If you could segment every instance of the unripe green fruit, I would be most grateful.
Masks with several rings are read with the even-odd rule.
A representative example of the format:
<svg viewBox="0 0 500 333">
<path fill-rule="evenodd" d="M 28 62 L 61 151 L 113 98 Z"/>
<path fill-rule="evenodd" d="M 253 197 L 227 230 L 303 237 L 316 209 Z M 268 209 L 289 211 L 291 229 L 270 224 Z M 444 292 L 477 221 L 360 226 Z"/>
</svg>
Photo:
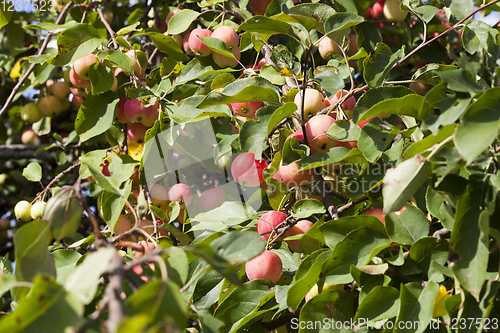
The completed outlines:
<svg viewBox="0 0 500 333">
<path fill-rule="evenodd" d="M 6 180 L 7 180 L 7 174 L 3 173 L 4 174 L 0 174 L 0 186 L 3 186 L 4 185 Z"/>
<path fill-rule="evenodd" d="M 388 21 L 397 22 L 403 22 L 406 17 L 408 13 L 401 10 L 400 7 L 400 1 L 398 0 L 387 0 L 384 4 L 383 8 L 383 12 L 385 17 Z"/>
<path fill-rule="evenodd" d="M 22 200 L 17 203 L 14 209 L 15 216 L 21 220 L 25 222 L 31 221 L 32 220 L 31 215 L 31 210 L 32 206 L 28 201 Z"/>
<path fill-rule="evenodd" d="M 36 202 L 31 208 L 31 218 L 35 220 L 43 217 L 44 211 L 46 204 L 46 202 L 40 201 L 38 202 Z"/>
<path fill-rule="evenodd" d="M 27 103 L 23 108 L 21 112 L 21 118 L 25 121 L 32 123 L 38 122 L 42 117 L 38 109 L 38 106 L 34 103 Z"/>
</svg>

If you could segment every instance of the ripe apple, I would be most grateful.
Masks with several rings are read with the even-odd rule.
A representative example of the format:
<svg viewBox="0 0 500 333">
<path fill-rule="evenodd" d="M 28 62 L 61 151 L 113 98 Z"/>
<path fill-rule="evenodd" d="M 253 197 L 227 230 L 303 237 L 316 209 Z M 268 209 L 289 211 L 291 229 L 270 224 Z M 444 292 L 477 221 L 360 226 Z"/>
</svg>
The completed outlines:
<svg viewBox="0 0 500 333">
<path fill-rule="evenodd" d="M 31 214 L 31 210 L 32 206 L 28 201 L 24 200 L 22 200 L 17 203 L 14 209 L 15 216 L 21 220 L 25 222 L 31 221 L 32 219 Z"/>
<path fill-rule="evenodd" d="M 279 171 L 278 169 L 275 174 L 271 177 L 279 181 L 283 182 L 283 179 Z"/>
<path fill-rule="evenodd" d="M 335 121 L 333 118 L 327 115 L 316 115 L 310 119 L 310 121 L 306 123 L 306 133 L 308 140 L 310 148 L 320 153 L 326 153 L 333 147 L 338 146 L 338 141 L 334 140 L 326 134 L 331 126 Z"/>
<path fill-rule="evenodd" d="M 153 110 L 154 106 L 144 107 L 142 104 L 141 100 L 137 99 L 127 100 L 124 105 L 124 113 L 126 118 L 133 122 L 141 122 L 148 118 L 151 114 Z"/>
<path fill-rule="evenodd" d="M 306 185 L 310 183 L 314 178 L 314 169 L 309 169 L 298 172 L 299 166 L 299 162 L 297 161 L 287 165 L 283 165 L 282 162 L 280 163 L 279 172 L 285 184 L 291 187 L 298 186 Z"/>
<path fill-rule="evenodd" d="M 116 234 L 120 234 L 125 232 L 131 229 L 132 227 L 132 222 L 123 215 L 121 214 L 120 213 L 119 217 L 114 226 L 113 231 Z"/>
<path fill-rule="evenodd" d="M 130 121 L 126 116 L 124 110 L 125 103 L 129 100 L 125 97 L 120 97 L 119 100 L 117 107 L 117 112 L 116 116 L 119 122 L 123 124 L 126 124 L 130 122 Z"/>
<path fill-rule="evenodd" d="M 388 21 L 397 22 L 403 22 L 406 17 L 408 13 L 409 12 L 405 12 L 400 9 L 400 1 L 398 0 L 386 0 L 383 6 L 383 13 L 385 17 Z"/>
<path fill-rule="evenodd" d="M 28 144 L 32 145 L 36 145 L 40 144 L 40 141 L 38 137 L 33 130 L 29 129 L 22 134 L 21 138 L 21 142 L 24 144 L 28 145 Z"/>
<path fill-rule="evenodd" d="M 341 105 L 344 110 L 353 111 L 356 105 L 356 99 L 352 95 L 346 99 Z M 340 100 L 347 95 L 349 91 L 344 89 L 339 91 L 329 100 L 331 104 L 332 105 Z"/>
<path fill-rule="evenodd" d="M 192 192 L 189 186 L 185 184 L 181 183 L 179 183 L 174 185 L 169 189 L 168 194 L 169 200 L 173 202 L 178 200 L 181 208 L 186 208 L 184 207 L 189 206 L 193 199 Z"/>
<path fill-rule="evenodd" d="M 368 215 L 376 217 L 378 219 L 385 225 L 385 218 L 383 212 L 383 210 L 379 208 L 373 208 L 369 210 L 368 209 L 365 213 L 364 211 L 364 215 Z"/>
<path fill-rule="evenodd" d="M 318 90 L 310 88 L 306 88 L 305 91 L 304 121 L 306 122 L 313 117 L 316 113 L 320 111 L 327 106 L 325 100 L 324 96 Z M 297 106 L 296 114 L 301 118 L 302 100 L 302 90 L 295 95 L 294 101 Z"/>
<path fill-rule="evenodd" d="M 330 285 L 325 283 L 323 284 L 322 293 L 331 290 L 344 290 L 344 285 L 342 284 L 338 284 Z M 305 297 L 305 301 L 308 302 L 309 300 L 317 295 L 318 295 L 318 286 L 316 283 L 306 295 Z"/>
<path fill-rule="evenodd" d="M 83 97 L 87 96 L 87 93 L 84 88 L 82 88 L 70 87 L 69 89 L 71 93 L 75 96 Z"/>
<path fill-rule="evenodd" d="M 146 69 L 146 66 L 141 68 L 140 64 L 138 60 L 140 58 L 146 58 L 145 52 L 138 50 L 133 49 L 126 52 L 125 55 L 131 59 L 133 63 L 134 67 L 134 73 L 137 77 L 141 78 L 145 73 Z"/>
<path fill-rule="evenodd" d="M 355 34 L 353 34 L 349 36 L 349 48 L 347 52 L 346 53 L 347 56 L 350 57 L 357 53 L 359 50 L 359 48 L 357 44 L 357 35 Z"/>
<path fill-rule="evenodd" d="M 412 82 L 409 84 L 409 88 L 413 90 L 419 95 L 424 96 L 432 87 L 429 85 L 423 82 Z"/>
<path fill-rule="evenodd" d="M 273 0 L 251 0 L 251 6 L 253 10 L 256 15 L 264 15 L 266 12 L 267 8 L 272 1 Z"/>
<path fill-rule="evenodd" d="M 27 103 L 23 108 L 21 112 L 21 118 L 25 121 L 32 123 L 38 122 L 42 117 L 42 116 L 39 111 L 37 104 L 33 103 Z"/>
<path fill-rule="evenodd" d="M 40 201 L 39 201 L 32 205 L 31 209 L 30 214 L 33 220 L 36 220 L 43 217 L 44 211 L 46 204 L 46 202 Z"/>
<path fill-rule="evenodd" d="M 86 79 L 83 79 L 78 76 L 72 67 L 69 72 L 69 79 L 72 85 L 73 84 L 75 87 L 80 88 L 87 88 L 91 86 L 91 84 L 90 80 Z"/>
<path fill-rule="evenodd" d="M 88 75 L 89 67 L 98 62 L 99 62 L 99 60 L 97 56 L 91 53 L 91 54 L 85 56 L 81 58 L 76 60 L 73 64 L 73 68 L 76 75 L 80 77 L 82 79 L 88 80 L 89 79 Z"/>
<path fill-rule="evenodd" d="M 194 55 L 194 52 L 190 49 L 189 44 L 189 40 L 191 32 L 187 33 L 183 36 L 183 48 L 186 53 L 186 54 L 190 55 Z"/>
<path fill-rule="evenodd" d="M 73 106 L 77 109 L 79 109 L 81 106 L 84 100 L 84 98 L 74 95 L 71 102 Z"/>
<path fill-rule="evenodd" d="M 68 95 L 69 95 L 70 91 L 69 87 L 63 82 L 55 82 L 52 87 L 52 94 L 61 100 L 63 99 L 67 99 Z"/>
<path fill-rule="evenodd" d="M 260 185 L 263 181 L 263 170 L 267 167 L 267 163 L 263 160 L 257 161 L 253 153 L 244 153 L 237 156 L 234 160 L 231 166 L 231 173 L 235 181 L 239 184 L 243 186 L 250 187 L 256 187 Z"/>
<path fill-rule="evenodd" d="M 242 103 L 233 103 L 231 104 L 231 108 L 233 111 L 235 115 L 251 118 L 255 117 L 256 111 L 262 107 L 262 102 L 244 102 Z"/>
<path fill-rule="evenodd" d="M 71 103 L 70 102 L 68 98 L 67 98 L 60 100 L 61 106 L 61 112 L 69 109 Z"/>
<path fill-rule="evenodd" d="M 285 238 L 300 234 L 305 234 L 313 225 L 313 223 L 307 220 L 299 220 L 291 229 L 287 230 L 284 234 Z M 291 250 L 295 252 L 300 253 L 302 252 L 300 248 L 300 239 L 296 240 L 286 240 L 286 242 Z"/>
<path fill-rule="evenodd" d="M 280 224 L 287 219 L 287 215 L 280 211 L 269 211 L 261 216 L 257 223 L 256 230 L 261 236 L 262 239 L 267 241 L 270 237 L 272 230 Z"/>
<path fill-rule="evenodd" d="M 145 218 L 142 218 L 139 223 L 139 227 L 140 227 L 150 235 L 153 235 L 154 233 L 154 224 L 152 221 Z"/>
<path fill-rule="evenodd" d="M 342 55 L 342 52 L 339 45 L 334 41 L 328 37 L 326 36 L 319 42 L 318 46 L 318 50 L 320 54 L 321 57 L 326 60 L 329 60 L 333 58 L 333 55 L 337 54 Z"/>
<path fill-rule="evenodd" d="M 266 279 L 271 281 L 275 283 L 280 279 L 282 272 L 282 262 L 280 258 L 276 253 L 266 250 L 258 256 L 249 261 L 245 264 L 245 268 L 246 274 L 249 280 L 262 279 Z"/>
<path fill-rule="evenodd" d="M 151 128 L 159 117 L 159 110 L 158 112 L 159 104 L 157 100 L 156 100 L 154 105 L 152 106 L 147 107 L 152 109 L 151 110 L 150 114 L 147 118 L 143 119 L 141 123 L 146 126 Z"/>
<path fill-rule="evenodd" d="M 38 109 L 40 113 L 42 116 L 51 117 L 55 116 L 61 112 L 61 104 L 60 100 L 56 97 L 51 95 L 52 96 L 48 96 L 41 98 L 38 102 Z"/>
<path fill-rule="evenodd" d="M 166 203 L 167 203 L 169 198 L 168 191 L 165 187 L 160 184 L 153 184 L 149 189 L 149 191 L 152 203 L 156 206 L 161 206 Z"/>
<path fill-rule="evenodd" d="M 212 53 L 212 56 L 215 63 L 222 68 L 229 67 L 233 68 L 237 66 L 240 59 L 239 39 L 238 35 L 232 27 L 228 26 L 221 26 L 213 31 L 210 37 L 219 39 L 225 43 L 228 50 L 235 56 L 236 60 L 222 55 L 217 53 Z"/>
<path fill-rule="evenodd" d="M 224 191 L 220 188 L 216 187 L 212 187 L 207 189 L 202 192 L 199 199 L 201 207 L 203 211 L 209 211 L 214 209 L 222 205 L 225 201 L 225 196 Z"/>
<path fill-rule="evenodd" d="M 206 46 L 198 37 L 211 37 L 212 33 L 211 31 L 207 29 L 197 28 L 192 30 L 189 36 L 189 48 L 193 51 L 195 55 L 202 56 L 202 57 L 210 55 L 212 53 L 211 49 Z"/>
<path fill-rule="evenodd" d="M 140 123 L 131 123 L 127 128 L 127 139 L 133 143 L 136 144 L 140 144 L 146 142 L 144 141 L 146 133 L 149 128 L 145 126 Z"/>
</svg>

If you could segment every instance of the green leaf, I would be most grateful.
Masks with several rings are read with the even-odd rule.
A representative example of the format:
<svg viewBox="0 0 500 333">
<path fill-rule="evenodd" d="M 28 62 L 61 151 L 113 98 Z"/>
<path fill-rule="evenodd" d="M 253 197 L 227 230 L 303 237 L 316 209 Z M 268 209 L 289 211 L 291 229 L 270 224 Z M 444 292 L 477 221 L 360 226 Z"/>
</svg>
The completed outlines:
<svg viewBox="0 0 500 333">
<path fill-rule="evenodd" d="M 41 180 L 42 176 L 42 169 L 40 165 L 36 162 L 30 162 L 23 170 L 23 171 L 22 175 L 28 180 L 33 182 L 37 182 Z"/>
<path fill-rule="evenodd" d="M 419 141 L 412 144 L 405 149 L 403 156 L 406 160 L 407 159 L 411 158 L 418 154 L 419 154 L 450 137 L 454 133 L 456 128 L 456 124 L 452 124 L 443 127 L 439 130 L 437 135 L 430 135 Z"/>
<path fill-rule="evenodd" d="M 407 95 L 416 93 L 414 91 L 406 87 L 402 86 L 384 86 L 367 90 L 363 95 L 357 102 L 354 110 L 353 111 L 353 121 L 357 123 L 360 116 L 373 107 L 377 104 L 386 100 L 400 98 Z"/>
<path fill-rule="evenodd" d="M 368 21 L 364 21 L 364 22 L 358 25 L 353 28 L 357 35 L 357 41 L 360 48 L 363 47 L 368 53 L 372 52 L 376 49 L 376 45 L 383 42 L 383 40 L 380 31 L 373 23 Z"/>
<path fill-rule="evenodd" d="M 217 38 L 205 37 L 201 37 L 197 36 L 206 46 L 214 52 L 230 58 L 232 59 L 236 59 L 236 58 L 233 53 L 228 50 L 226 44 L 221 40 Z"/>
<path fill-rule="evenodd" d="M 273 112 L 271 117 L 269 120 L 267 130 L 267 135 L 269 135 L 272 131 L 276 125 L 284 119 L 291 116 L 297 109 L 297 105 L 295 103 L 291 102 L 287 102 L 286 104 L 281 107 L 280 107 Z"/>
<path fill-rule="evenodd" d="M 344 29 L 357 25 L 365 21 L 363 17 L 355 14 L 349 13 L 337 13 L 332 15 L 326 20 L 325 25 L 325 34 L 328 34 Z"/>
<path fill-rule="evenodd" d="M 43 218 L 43 221 L 50 225 L 54 238 L 58 241 L 64 238 L 72 235 L 79 229 L 83 211 L 80 201 L 75 196 L 75 190 L 68 188 L 66 188 L 49 199 L 46 205 Z"/>
<path fill-rule="evenodd" d="M 124 207 L 126 202 L 124 197 L 118 194 L 111 192 L 103 191 L 100 196 L 99 202 L 102 210 L 102 217 L 111 230 L 114 230 L 114 226 L 120 215 Z M 132 183 L 129 181 L 128 186 L 131 190 Z M 124 192 L 126 193 L 126 189 Z"/>
<path fill-rule="evenodd" d="M 55 265 L 57 280 L 56 282 L 59 284 L 64 284 L 68 277 L 75 269 L 76 264 L 82 256 L 81 254 L 75 251 L 67 249 L 60 249 L 51 253 Z"/>
<path fill-rule="evenodd" d="M 469 107 L 466 113 L 462 118 L 462 122 L 458 126 L 454 138 L 454 142 L 459 152 L 466 160 L 468 164 L 472 163 L 480 154 L 492 144 L 498 134 L 498 130 L 500 121 L 500 87 L 496 87 L 488 90 L 478 98 L 476 102 Z"/>
<path fill-rule="evenodd" d="M 116 109 L 119 99 L 110 100 L 115 95 L 111 91 L 97 96 L 90 96 L 85 99 L 78 112 L 75 123 L 75 129 L 81 140 L 84 142 L 94 137 L 107 131 L 111 126 L 116 114 Z"/>
<path fill-rule="evenodd" d="M 390 286 L 375 286 L 363 299 L 359 306 L 354 319 L 358 320 L 361 318 L 374 321 L 373 322 L 383 319 L 389 319 L 397 316 L 399 307 L 399 299 L 400 293 L 398 289 Z"/>
<path fill-rule="evenodd" d="M 70 292 L 66 291 L 54 281 L 52 277 L 40 275 L 35 278 L 31 291 L 27 297 L 20 301 L 15 310 L 8 315 L 2 317 L 0 321 L 0 331 L 5 332 L 24 332 L 28 333 L 43 332 L 63 332 L 71 330 L 77 323 L 83 314 L 84 310 L 83 306 Z"/>
<path fill-rule="evenodd" d="M 436 72 L 447 85 L 449 89 L 454 91 L 467 93 L 474 92 L 481 92 L 485 90 L 485 88 L 477 82 L 477 80 L 467 71 L 463 69 L 453 69 L 455 70 L 439 71 Z"/>
<path fill-rule="evenodd" d="M 299 171 L 310 169 L 327 165 L 334 163 L 340 162 L 345 160 L 359 152 L 358 148 L 350 150 L 345 147 L 334 147 L 326 154 L 322 154 L 318 153 L 302 158 L 299 162 Z"/>
<path fill-rule="evenodd" d="M 372 107 L 361 116 L 358 121 L 357 124 L 366 119 L 383 114 L 390 114 L 405 115 L 413 117 L 417 119 L 422 119 L 426 116 L 422 114 L 422 110 L 420 106 L 423 101 L 424 97 L 416 94 L 410 94 L 400 98 L 396 98 L 390 99 L 380 102 Z"/>
<path fill-rule="evenodd" d="M 241 147 L 241 152 L 250 152 L 255 155 L 255 159 L 260 160 L 262 157 L 262 153 L 267 147 L 267 142 L 269 123 L 275 109 L 275 108 L 267 106 L 269 107 L 259 109 L 256 115 L 259 120 L 249 120 L 245 122 L 241 128 L 239 136 Z"/>
<path fill-rule="evenodd" d="M 423 237 L 415 242 L 410 249 L 408 259 L 417 265 L 420 270 L 432 281 L 441 282 L 444 278 L 441 273 L 433 268 L 432 263 L 443 265 L 446 263 L 448 254 L 449 246 L 447 241 L 443 241 L 438 244 L 436 237 Z"/>
<path fill-rule="evenodd" d="M 315 199 L 304 199 L 306 200 L 301 200 L 295 203 L 293 209 L 295 217 L 303 219 L 315 214 L 322 214 L 326 212 L 326 210 L 322 202 Z"/>
<path fill-rule="evenodd" d="M 290 36 L 295 37 L 292 27 L 287 23 L 264 16 L 257 15 L 247 20 L 238 27 L 238 31 L 256 32 L 262 35 L 269 35 L 282 34 Z"/>
<path fill-rule="evenodd" d="M 170 114 L 170 117 L 177 123 L 182 123 L 194 121 L 199 119 L 203 119 L 207 117 L 228 117 L 232 116 L 230 108 L 225 104 L 215 105 L 202 109 L 198 108 L 197 106 L 204 98 L 204 96 L 193 96 L 188 98 L 179 106 L 174 106 L 168 105 L 167 108 Z"/>
<path fill-rule="evenodd" d="M 199 214 L 192 219 L 195 221 L 212 223 L 217 222 L 223 223 L 224 225 L 229 226 L 236 225 L 253 218 L 256 216 L 256 212 L 249 206 L 245 206 L 239 202 L 232 202 L 226 201 L 220 206 L 208 212 Z"/>
<path fill-rule="evenodd" d="M 285 77 L 281 76 L 280 72 L 275 66 L 271 65 L 264 65 L 259 71 L 259 76 L 267 80 L 272 83 L 280 86 L 286 84 Z"/>
<path fill-rule="evenodd" d="M 416 8 L 414 8 L 415 12 L 420 15 L 420 16 L 427 24 L 433 19 L 435 15 L 439 10 L 440 9 L 430 5 L 424 5 Z"/>
<path fill-rule="evenodd" d="M 226 234 L 211 242 L 210 245 L 214 252 L 225 259 L 231 264 L 235 265 L 244 263 L 259 255 L 265 248 L 265 243 L 257 233 L 249 231 L 234 231 Z"/>
<path fill-rule="evenodd" d="M 415 282 L 410 282 L 401 286 L 400 307 L 396 322 L 394 326 L 395 328 L 394 332 L 407 331 L 399 327 L 405 327 L 404 325 L 410 321 L 419 322 L 419 327 L 410 331 L 419 333 L 425 331 L 431 320 L 434 306 L 434 302 L 440 286 L 434 282 L 429 282 L 425 287 Z"/>
<path fill-rule="evenodd" d="M 308 17 L 300 15 L 294 15 L 290 13 L 292 12 L 286 13 L 282 12 L 278 14 L 273 16 L 272 15 L 272 19 L 283 22 L 290 23 L 296 27 L 298 26 L 298 27 L 304 31 L 309 31 L 317 26 L 317 20 L 311 17 Z M 302 29 L 302 28 L 302 27 L 306 29 Z"/>
<path fill-rule="evenodd" d="M 213 270 L 202 273 L 196 285 L 193 297 L 193 303 L 198 309 L 202 309 L 209 308 L 217 301 L 223 285 L 224 279 L 217 271 Z"/>
<path fill-rule="evenodd" d="M 175 41 L 171 36 L 156 32 L 151 32 L 144 35 L 149 36 L 159 51 L 169 55 L 168 56 L 178 61 L 183 61 L 185 56 L 183 50 L 181 50 Z M 176 14 L 174 17 L 178 16 Z"/>
<path fill-rule="evenodd" d="M 92 86 L 92 95 L 98 95 L 102 93 L 109 91 L 112 86 L 114 82 L 114 73 L 111 68 L 105 66 L 99 63 L 97 63 L 89 67 L 89 78 L 91 82 Z"/>
<path fill-rule="evenodd" d="M 1 7 L 0 5 L 0 29 L 7 25 L 9 22 L 12 16 L 12 11 L 4 10 L 5 8 L 5 3 L 3 3 Z"/>
<path fill-rule="evenodd" d="M 426 196 L 426 206 L 428 211 L 434 216 L 439 219 L 440 223 L 449 230 L 453 230 L 454 220 L 454 213 L 450 205 L 448 204 L 444 194 L 439 192 L 430 185 L 429 185 L 427 189 Z"/>
<path fill-rule="evenodd" d="M 321 33 L 325 33 L 324 25 L 328 18 L 337 13 L 336 12 L 335 9 L 328 5 L 321 3 L 302 3 L 289 8 L 289 9 L 292 14 L 294 14 L 312 18 L 318 21 L 315 29 L 321 32 Z"/>
<path fill-rule="evenodd" d="M 134 72 L 134 64 L 132 60 L 122 52 L 114 50 L 103 50 L 96 53 L 100 60 L 105 60 L 103 59 L 109 60 L 112 65 L 122 69 L 129 74 Z"/>
<path fill-rule="evenodd" d="M 382 191 L 384 199 L 384 215 L 394 211 L 400 210 L 430 175 L 431 173 L 431 169 L 429 164 L 424 158 L 418 155 L 410 159 L 409 159 L 399 164 L 395 167 L 387 170 L 383 183 L 383 187 Z"/>
<path fill-rule="evenodd" d="M 339 330 L 335 329 L 335 323 L 347 324 L 344 326 L 337 325 L 341 327 L 348 327 L 351 320 L 354 316 L 354 293 L 349 291 L 339 290 L 331 290 L 322 293 L 314 297 L 304 305 L 300 313 L 299 319 L 298 323 L 327 323 L 331 325 L 327 326 L 323 326 L 323 330 L 315 329 L 300 330 L 300 332 L 344 332 L 344 330 Z"/>
<path fill-rule="evenodd" d="M 378 87 L 382 86 L 389 72 L 392 68 L 404 55 L 404 47 L 393 54 L 390 48 L 386 45 L 378 42 L 374 53 L 372 53 L 363 61 L 363 65 L 364 69 L 363 75 L 367 83 L 371 87 Z"/>
<path fill-rule="evenodd" d="M 493 29 L 490 25 L 480 20 L 476 20 L 466 25 L 462 35 L 462 42 L 466 51 L 472 54 L 476 53 L 479 50 L 483 49 L 488 50 L 488 42 L 490 41 L 494 43 L 498 34 L 498 31 Z"/>
<path fill-rule="evenodd" d="M 333 95 L 337 93 L 340 89 L 344 88 L 344 80 L 342 76 L 342 72 L 337 68 L 333 66 L 318 66 L 314 72 L 314 79 L 318 80 L 323 88 L 329 95 Z"/>
<path fill-rule="evenodd" d="M 389 213 L 385 218 L 387 232 L 390 238 L 397 243 L 403 245 L 411 245 L 421 238 L 426 237 L 429 233 L 429 222 L 421 210 L 410 204 L 406 204 L 406 209 L 398 214 L 394 213 Z"/>
<path fill-rule="evenodd" d="M 169 22 L 167 32 L 167 34 L 172 35 L 179 34 L 185 32 L 189 27 L 193 21 L 197 19 L 197 17 L 202 13 L 189 9 L 184 9 L 174 15 Z"/>
<path fill-rule="evenodd" d="M 100 36 L 98 30 L 89 24 L 83 23 L 71 27 L 63 31 L 57 39 L 58 51 L 57 55 L 47 60 L 47 63 L 60 67 L 64 66 L 75 61 L 76 60 L 93 52 L 103 41 Z"/>
<path fill-rule="evenodd" d="M 361 215 L 353 217 L 343 217 L 337 220 L 328 221 L 321 226 L 320 230 L 324 237 L 325 242 L 330 248 L 335 249 L 335 246 L 344 239 L 346 235 L 361 227 L 375 231 L 387 237 L 387 233 L 385 227 L 376 217 L 367 215 Z"/>
<path fill-rule="evenodd" d="M 211 66 L 206 66 L 202 65 L 198 59 L 194 58 L 181 69 L 175 81 L 175 85 L 178 86 L 205 76 L 221 73 L 234 72 L 234 70 L 230 68 L 214 70 Z M 175 18 L 178 15 L 174 15 Z"/>
</svg>

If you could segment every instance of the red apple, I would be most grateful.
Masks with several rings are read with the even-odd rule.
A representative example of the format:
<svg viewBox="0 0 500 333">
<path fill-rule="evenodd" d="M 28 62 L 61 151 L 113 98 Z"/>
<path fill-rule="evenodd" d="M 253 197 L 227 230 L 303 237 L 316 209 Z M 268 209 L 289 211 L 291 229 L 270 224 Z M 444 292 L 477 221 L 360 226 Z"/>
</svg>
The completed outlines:
<svg viewBox="0 0 500 333">
<path fill-rule="evenodd" d="M 23 133 L 21 137 L 21 141 L 23 144 L 30 145 L 36 145 L 40 144 L 40 141 L 38 137 L 33 130 L 29 129 Z"/>
<path fill-rule="evenodd" d="M 165 187 L 160 184 L 154 184 L 149 188 L 149 192 L 151 200 L 153 205 L 157 206 L 161 206 L 166 203 L 167 203 L 169 198 L 168 194 L 168 190 Z"/>
<path fill-rule="evenodd" d="M 215 187 L 212 187 L 205 190 L 201 193 L 199 201 L 200 201 L 200 205 L 204 212 L 205 211 L 209 211 L 219 207 L 221 205 L 225 202 L 225 195 L 223 190 L 219 188 Z"/>
<path fill-rule="evenodd" d="M 266 250 L 258 256 L 249 261 L 245 264 L 245 268 L 246 274 L 249 280 L 262 279 L 266 279 L 271 281 L 275 283 L 280 279 L 282 272 L 282 262 L 278 255 L 270 251 Z"/>
<path fill-rule="evenodd" d="M 309 169 L 298 172 L 299 167 L 299 163 L 298 161 L 287 165 L 283 165 L 281 161 L 280 165 L 279 172 L 285 184 L 291 187 L 298 186 L 306 185 L 310 183 L 314 178 L 314 169 Z"/>
<path fill-rule="evenodd" d="M 113 230 L 115 234 L 120 234 L 125 232 L 131 229 L 132 227 L 132 222 L 125 217 L 124 215 L 120 214 L 118 219 L 115 224 Z"/>
<path fill-rule="evenodd" d="M 318 90 L 310 88 L 305 89 L 305 98 L 304 117 L 305 117 L 304 121 L 306 122 L 313 117 L 316 113 L 320 111 L 327 106 L 325 100 L 324 96 Z M 302 98 L 302 90 L 295 95 L 294 101 L 297 106 L 296 114 L 301 118 Z"/>
<path fill-rule="evenodd" d="M 98 62 L 99 62 L 99 60 L 97 56 L 93 54 L 89 54 L 75 61 L 73 65 L 73 69 L 76 75 L 77 75 L 82 79 L 88 80 L 89 79 L 88 75 L 89 67 Z"/>
<path fill-rule="evenodd" d="M 333 118 L 327 115 L 316 115 L 305 125 L 306 129 L 306 133 L 308 140 L 310 148 L 320 153 L 326 153 L 333 147 L 338 146 L 338 142 L 330 137 L 326 134 L 331 126 L 335 121 Z"/>
<path fill-rule="evenodd" d="M 180 183 L 173 185 L 168 192 L 169 200 L 173 202 L 178 200 L 181 207 L 181 208 L 185 208 L 187 206 L 191 203 L 193 199 L 191 190 L 189 186 L 185 184 L 181 183 Z"/>
<path fill-rule="evenodd" d="M 384 14 L 383 9 L 385 0 L 378 0 L 372 7 L 372 16 L 373 20 L 379 21 L 384 19 Z"/>
<path fill-rule="evenodd" d="M 264 15 L 266 12 L 267 8 L 271 2 L 273 0 L 251 0 L 251 6 L 253 10 L 256 15 Z"/>
<path fill-rule="evenodd" d="M 267 241 L 269 238 L 273 229 L 277 227 L 280 224 L 287 219 L 287 215 L 280 211 L 269 211 L 261 216 L 257 223 L 256 230 L 261 236 L 262 239 Z"/>
<path fill-rule="evenodd" d="M 322 58 L 326 60 L 329 60 L 333 58 L 333 55 L 337 54 L 342 55 L 342 52 L 339 45 L 334 41 L 328 37 L 326 36 L 319 42 L 318 46 L 318 50 Z"/>
<path fill-rule="evenodd" d="M 140 99 L 136 99 L 132 100 L 127 100 L 124 105 L 124 114 L 126 118 L 133 122 L 141 122 L 149 118 L 153 110 L 154 106 L 144 107 Z"/>
<path fill-rule="evenodd" d="M 85 98 L 74 95 L 71 102 L 72 102 L 73 106 L 77 109 L 79 109 L 81 106 Z"/>
<path fill-rule="evenodd" d="M 356 99 L 352 95 L 346 99 L 341 105 L 344 110 L 353 111 L 356 105 Z M 335 104 L 345 96 L 347 95 L 349 91 L 347 90 L 339 90 L 330 100 L 331 105 Z"/>
<path fill-rule="evenodd" d="M 233 103 L 231 104 L 231 108 L 233 111 L 235 115 L 251 118 L 255 117 L 255 115 L 258 109 L 262 107 L 262 102 L 245 102 L 241 103 Z"/>
<path fill-rule="evenodd" d="M 222 26 L 214 30 L 210 37 L 219 39 L 225 43 L 228 50 L 232 51 L 238 48 L 239 44 L 239 37 L 235 30 L 231 27 L 229 26 Z"/>
<path fill-rule="evenodd" d="M 91 86 L 91 84 L 90 80 L 86 79 L 83 79 L 78 76 L 72 67 L 69 72 L 69 79 L 72 85 L 73 84 L 75 87 L 80 88 L 87 88 Z"/>
<path fill-rule="evenodd" d="M 151 110 L 150 115 L 141 121 L 142 124 L 148 127 L 152 127 L 156 121 L 159 117 L 159 110 L 158 112 L 159 104 L 157 100 L 156 100 L 154 105 L 152 106 L 147 107 L 152 109 Z"/>
<path fill-rule="evenodd" d="M 119 102 L 117 106 L 117 112 L 116 116 L 119 122 L 123 123 L 121 124 L 126 124 L 130 122 L 130 121 L 125 115 L 124 109 L 125 103 L 129 100 L 125 97 L 120 97 L 119 100 Z"/>
<path fill-rule="evenodd" d="M 222 68 L 226 68 L 228 67 L 233 68 L 237 66 L 241 57 L 239 47 L 237 47 L 231 51 L 232 53 L 235 57 L 235 59 L 216 53 L 212 53 L 212 57 L 214 61 L 218 66 Z"/>
<path fill-rule="evenodd" d="M 131 142 L 135 144 L 139 144 L 144 143 L 146 133 L 149 128 L 145 126 L 140 123 L 131 123 L 127 128 L 127 139 Z"/>
<path fill-rule="evenodd" d="M 137 77 L 142 78 L 144 75 L 146 70 L 146 66 L 141 68 L 140 64 L 138 60 L 141 57 L 145 58 L 146 56 L 143 51 L 133 49 L 126 52 L 125 55 L 131 59 L 133 63 L 134 67 L 134 73 Z"/>
<path fill-rule="evenodd" d="M 193 51 L 190 49 L 189 44 L 189 39 L 191 32 L 187 33 L 183 36 L 183 48 L 185 52 L 189 55 L 194 55 Z"/>
<path fill-rule="evenodd" d="M 364 215 L 368 215 L 376 217 L 378 219 L 385 225 L 385 218 L 383 212 L 383 210 L 379 208 L 374 208 L 369 210 L 368 209 L 365 213 L 364 211 Z"/>
<path fill-rule="evenodd" d="M 193 51 L 195 55 L 204 56 L 202 57 L 207 56 L 211 54 L 212 53 L 211 49 L 206 46 L 198 37 L 211 37 L 212 33 L 211 31 L 207 29 L 197 28 L 192 30 L 189 36 L 189 48 Z"/>
<path fill-rule="evenodd" d="M 295 235 L 304 234 L 313 226 L 313 223 L 307 220 L 299 220 L 291 229 L 287 230 L 284 234 L 285 238 L 290 237 Z M 300 248 L 300 239 L 296 240 L 286 240 L 286 242 L 291 250 L 295 252 L 300 253 L 302 252 Z"/>
<path fill-rule="evenodd" d="M 231 173 L 235 181 L 239 184 L 243 186 L 250 187 L 256 187 L 260 185 L 263 181 L 263 169 L 267 167 L 267 163 L 263 160 L 257 161 L 253 153 L 244 153 L 237 156 L 233 161 L 231 167 Z"/>
<path fill-rule="evenodd" d="M 70 87 L 69 89 L 70 91 L 74 96 L 85 97 L 87 94 L 85 90 L 86 89 L 80 88 Z"/>
</svg>

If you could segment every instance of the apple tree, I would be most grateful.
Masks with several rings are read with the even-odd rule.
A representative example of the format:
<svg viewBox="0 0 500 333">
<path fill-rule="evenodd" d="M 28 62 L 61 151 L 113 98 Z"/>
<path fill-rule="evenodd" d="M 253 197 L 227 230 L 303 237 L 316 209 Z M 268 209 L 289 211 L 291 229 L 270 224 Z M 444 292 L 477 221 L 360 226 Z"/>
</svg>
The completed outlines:
<svg viewBox="0 0 500 333">
<path fill-rule="evenodd" d="M 280 0 L 124 1 L 42 0 L 0 2 L 0 332 L 402 332 L 499 332 L 500 209 L 499 136 L 500 116 L 500 45 L 498 0 L 379 0 L 292 1 Z"/>
</svg>

